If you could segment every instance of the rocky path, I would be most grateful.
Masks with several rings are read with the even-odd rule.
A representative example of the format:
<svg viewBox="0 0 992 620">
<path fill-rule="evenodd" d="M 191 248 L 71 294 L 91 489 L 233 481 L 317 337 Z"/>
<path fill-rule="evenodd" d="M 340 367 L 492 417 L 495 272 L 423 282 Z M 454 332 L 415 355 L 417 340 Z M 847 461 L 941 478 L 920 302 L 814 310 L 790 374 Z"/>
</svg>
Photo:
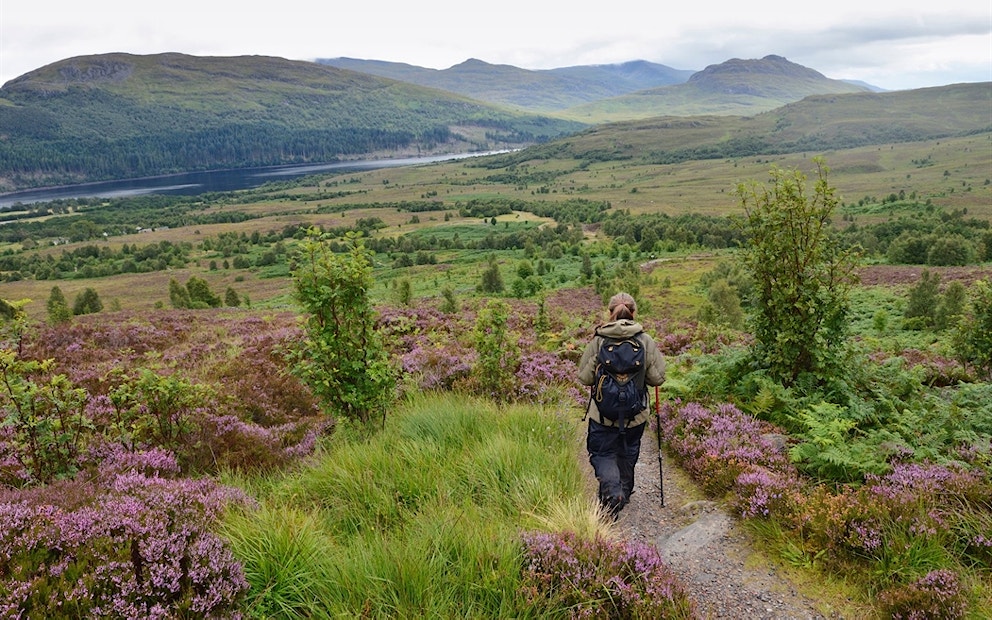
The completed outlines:
<svg viewBox="0 0 992 620">
<path fill-rule="evenodd" d="M 723 507 L 713 502 L 705 501 L 689 477 L 664 459 L 665 507 L 660 506 L 658 451 L 653 435 L 646 434 L 635 473 L 635 491 L 616 525 L 621 535 L 656 546 L 663 558 L 686 584 L 704 619 L 736 619 L 759 620 L 773 619 L 817 620 L 840 617 L 819 611 L 823 606 L 800 594 L 784 575 L 755 554 L 746 534 Z"/>
</svg>

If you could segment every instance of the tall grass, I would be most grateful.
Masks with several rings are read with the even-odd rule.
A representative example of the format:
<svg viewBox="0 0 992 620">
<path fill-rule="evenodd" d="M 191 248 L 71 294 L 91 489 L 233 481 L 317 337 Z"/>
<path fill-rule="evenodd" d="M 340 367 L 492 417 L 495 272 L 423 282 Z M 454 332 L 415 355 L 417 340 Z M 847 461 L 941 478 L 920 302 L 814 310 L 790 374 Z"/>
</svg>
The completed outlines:
<svg viewBox="0 0 992 620">
<path fill-rule="evenodd" d="M 525 530 L 569 530 L 591 535 L 600 526 L 584 493 L 584 483 L 576 453 L 575 424 L 548 410 L 511 406 L 501 408 L 488 402 L 451 395 L 418 395 L 395 411 L 383 432 L 367 441 L 335 442 L 311 465 L 254 487 L 261 508 L 229 515 L 223 530 L 250 583 L 249 610 L 252 616 L 271 618 L 352 616 L 379 617 L 523 617 L 539 615 L 520 587 L 523 556 L 521 533 Z"/>
</svg>

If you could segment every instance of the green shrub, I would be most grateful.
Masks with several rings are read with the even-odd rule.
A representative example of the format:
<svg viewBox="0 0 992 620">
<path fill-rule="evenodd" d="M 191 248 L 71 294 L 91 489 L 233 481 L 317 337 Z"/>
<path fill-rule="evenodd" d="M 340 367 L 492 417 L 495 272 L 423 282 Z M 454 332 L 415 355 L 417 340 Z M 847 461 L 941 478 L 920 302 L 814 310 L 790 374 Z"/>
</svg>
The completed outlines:
<svg viewBox="0 0 992 620">
<path fill-rule="evenodd" d="M 972 242 L 957 234 L 938 236 L 927 251 L 926 264 L 940 266 L 972 264 L 975 260 L 977 255 L 975 246 Z"/>
<path fill-rule="evenodd" d="M 0 485 L 18 486 L 48 483 L 73 476 L 78 470 L 80 456 L 87 446 L 94 431 L 93 421 L 85 414 L 86 391 L 73 385 L 65 375 L 53 374 L 54 360 L 36 361 L 22 359 L 14 349 L 4 348 L 0 350 L 0 424 L 8 429 L 0 446 L 18 466 L 12 470 L 9 463 L 0 468 Z"/>
<path fill-rule="evenodd" d="M 141 369 L 133 376 L 121 375 L 118 385 L 108 394 L 113 407 L 113 414 L 108 428 L 102 430 L 107 437 L 129 450 L 144 449 L 155 447 L 170 451 L 185 460 L 193 446 L 193 437 L 198 427 L 200 410 L 211 401 L 212 393 L 206 386 L 193 384 L 176 374 L 164 376 L 147 369 Z"/>
<path fill-rule="evenodd" d="M 64 323 L 72 319 L 73 314 L 63 293 L 58 286 L 53 286 L 46 304 L 48 323 L 54 325 Z"/>
<path fill-rule="evenodd" d="M 940 295 L 939 291 L 940 275 L 933 273 L 928 269 L 924 269 L 918 282 L 909 289 L 908 301 L 903 316 L 910 321 L 905 326 L 910 329 L 930 329 L 936 326 L 936 312 Z"/>
<path fill-rule="evenodd" d="M 972 288 L 969 310 L 960 320 L 959 326 L 954 338 L 955 349 L 960 358 L 978 369 L 984 376 L 992 378 L 992 283 L 988 280 L 983 280 L 975 283 Z"/>
<path fill-rule="evenodd" d="M 191 276 L 186 283 L 186 288 L 189 294 L 189 298 L 191 303 L 191 307 L 206 307 L 215 308 L 221 306 L 222 300 L 215 294 L 211 290 L 208 283 L 203 279 L 196 276 Z"/>
<path fill-rule="evenodd" d="M 818 380 L 844 372 L 838 344 L 844 341 L 847 326 L 848 294 L 854 282 L 854 257 L 850 251 L 842 249 L 831 231 L 829 222 L 838 202 L 827 182 L 827 169 L 817 161 L 818 178 L 811 195 L 807 195 L 806 176 L 797 170 L 786 172 L 774 167 L 771 172 L 772 187 L 755 182 L 739 184 L 737 191 L 745 216 L 740 222 L 746 239 L 743 249 L 743 259 L 755 283 L 752 304 L 752 329 L 755 339 L 755 355 L 757 363 L 786 385 L 793 385 L 804 374 L 811 374 Z"/>
<path fill-rule="evenodd" d="M 472 371 L 477 382 L 480 393 L 498 400 L 508 400 L 515 391 L 515 371 L 519 362 L 519 354 L 516 344 L 516 339 L 511 337 L 508 324 L 509 306 L 504 302 L 497 299 L 489 302 L 478 314 L 474 332 L 474 344 L 479 357 Z"/>
<path fill-rule="evenodd" d="M 98 294 L 94 289 L 87 287 L 77 295 L 74 301 L 72 310 L 74 315 L 80 315 L 100 312 L 104 308 Z"/>
<path fill-rule="evenodd" d="M 395 375 L 375 326 L 375 312 L 368 294 L 372 287 L 371 264 L 367 251 L 356 237 L 349 235 L 350 251 L 341 255 L 334 254 L 329 244 L 330 239 L 313 231 L 301 244 L 293 275 L 296 297 L 308 314 L 304 323 L 305 337 L 289 351 L 294 373 L 306 383 L 330 411 L 367 427 L 375 415 L 385 415 L 386 407 L 394 395 Z"/>
</svg>

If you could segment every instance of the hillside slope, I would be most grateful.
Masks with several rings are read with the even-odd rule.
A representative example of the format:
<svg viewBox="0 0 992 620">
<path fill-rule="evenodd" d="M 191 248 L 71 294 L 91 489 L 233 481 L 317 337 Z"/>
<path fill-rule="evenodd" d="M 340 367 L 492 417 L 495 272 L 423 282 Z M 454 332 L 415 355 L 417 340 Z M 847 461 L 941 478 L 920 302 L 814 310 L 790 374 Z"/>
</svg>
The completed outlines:
<svg viewBox="0 0 992 620">
<path fill-rule="evenodd" d="M 592 161 L 639 161 L 645 163 L 672 163 L 691 160 L 746 157 L 754 155 L 808 151 L 815 152 L 897 142 L 905 142 L 971 134 L 992 130 L 992 83 L 986 82 L 883 93 L 867 92 L 814 96 L 753 116 L 707 116 L 685 117 L 670 116 L 598 126 L 559 140 L 499 158 L 505 160 L 564 158 Z"/>
<path fill-rule="evenodd" d="M 402 63 L 348 58 L 317 59 L 320 64 L 337 67 L 440 89 L 490 103 L 536 112 L 549 113 L 582 104 L 654 87 L 685 82 L 694 72 L 645 61 L 633 61 L 621 64 L 578 66 L 533 71 L 506 65 L 496 65 L 472 58 L 442 71 Z"/>
<path fill-rule="evenodd" d="M 109 54 L 72 58 L 40 68 L 5 84 L 0 93 L 0 191 L 45 185 L 162 174 L 185 171 L 331 161 L 375 153 L 464 152 L 530 144 L 576 131 L 582 125 L 533 115 L 514 113 L 457 95 L 410 84 L 312 63 L 257 56 L 231 57 L 197 57 L 180 54 L 133 55 Z"/>
<path fill-rule="evenodd" d="M 707 68 L 691 76 L 685 83 L 644 90 L 626 95 L 573 107 L 561 113 L 562 117 L 593 123 L 640 119 L 664 115 L 679 116 L 714 115 L 751 115 L 777 108 L 812 95 L 864 92 L 871 89 L 844 81 L 831 79 L 814 70 L 789 61 L 783 57 L 771 55 L 760 59 L 733 59 Z"/>
</svg>

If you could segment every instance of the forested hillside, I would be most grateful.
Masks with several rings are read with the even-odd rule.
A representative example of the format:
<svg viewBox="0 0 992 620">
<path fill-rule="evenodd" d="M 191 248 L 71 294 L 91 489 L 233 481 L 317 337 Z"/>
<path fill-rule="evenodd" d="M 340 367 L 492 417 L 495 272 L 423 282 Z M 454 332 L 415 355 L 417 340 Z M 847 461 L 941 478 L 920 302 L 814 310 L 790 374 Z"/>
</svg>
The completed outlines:
<svg viewBox="0 0 992 620">
<path fill-rule="evenodd" d="M 268 57 L 205 58 L 176 54 L 149 55 L 111 54 L 73 58 L 50 65 L 10 81 L 0 91 L 0 190 L 202 170 L 331 161 L 375 153 L 465 152 L 536 143 L 577 130 L 581 125 L 530 115 L 516 114 L 452 94 L 326 66 Z"/>
</svg>

